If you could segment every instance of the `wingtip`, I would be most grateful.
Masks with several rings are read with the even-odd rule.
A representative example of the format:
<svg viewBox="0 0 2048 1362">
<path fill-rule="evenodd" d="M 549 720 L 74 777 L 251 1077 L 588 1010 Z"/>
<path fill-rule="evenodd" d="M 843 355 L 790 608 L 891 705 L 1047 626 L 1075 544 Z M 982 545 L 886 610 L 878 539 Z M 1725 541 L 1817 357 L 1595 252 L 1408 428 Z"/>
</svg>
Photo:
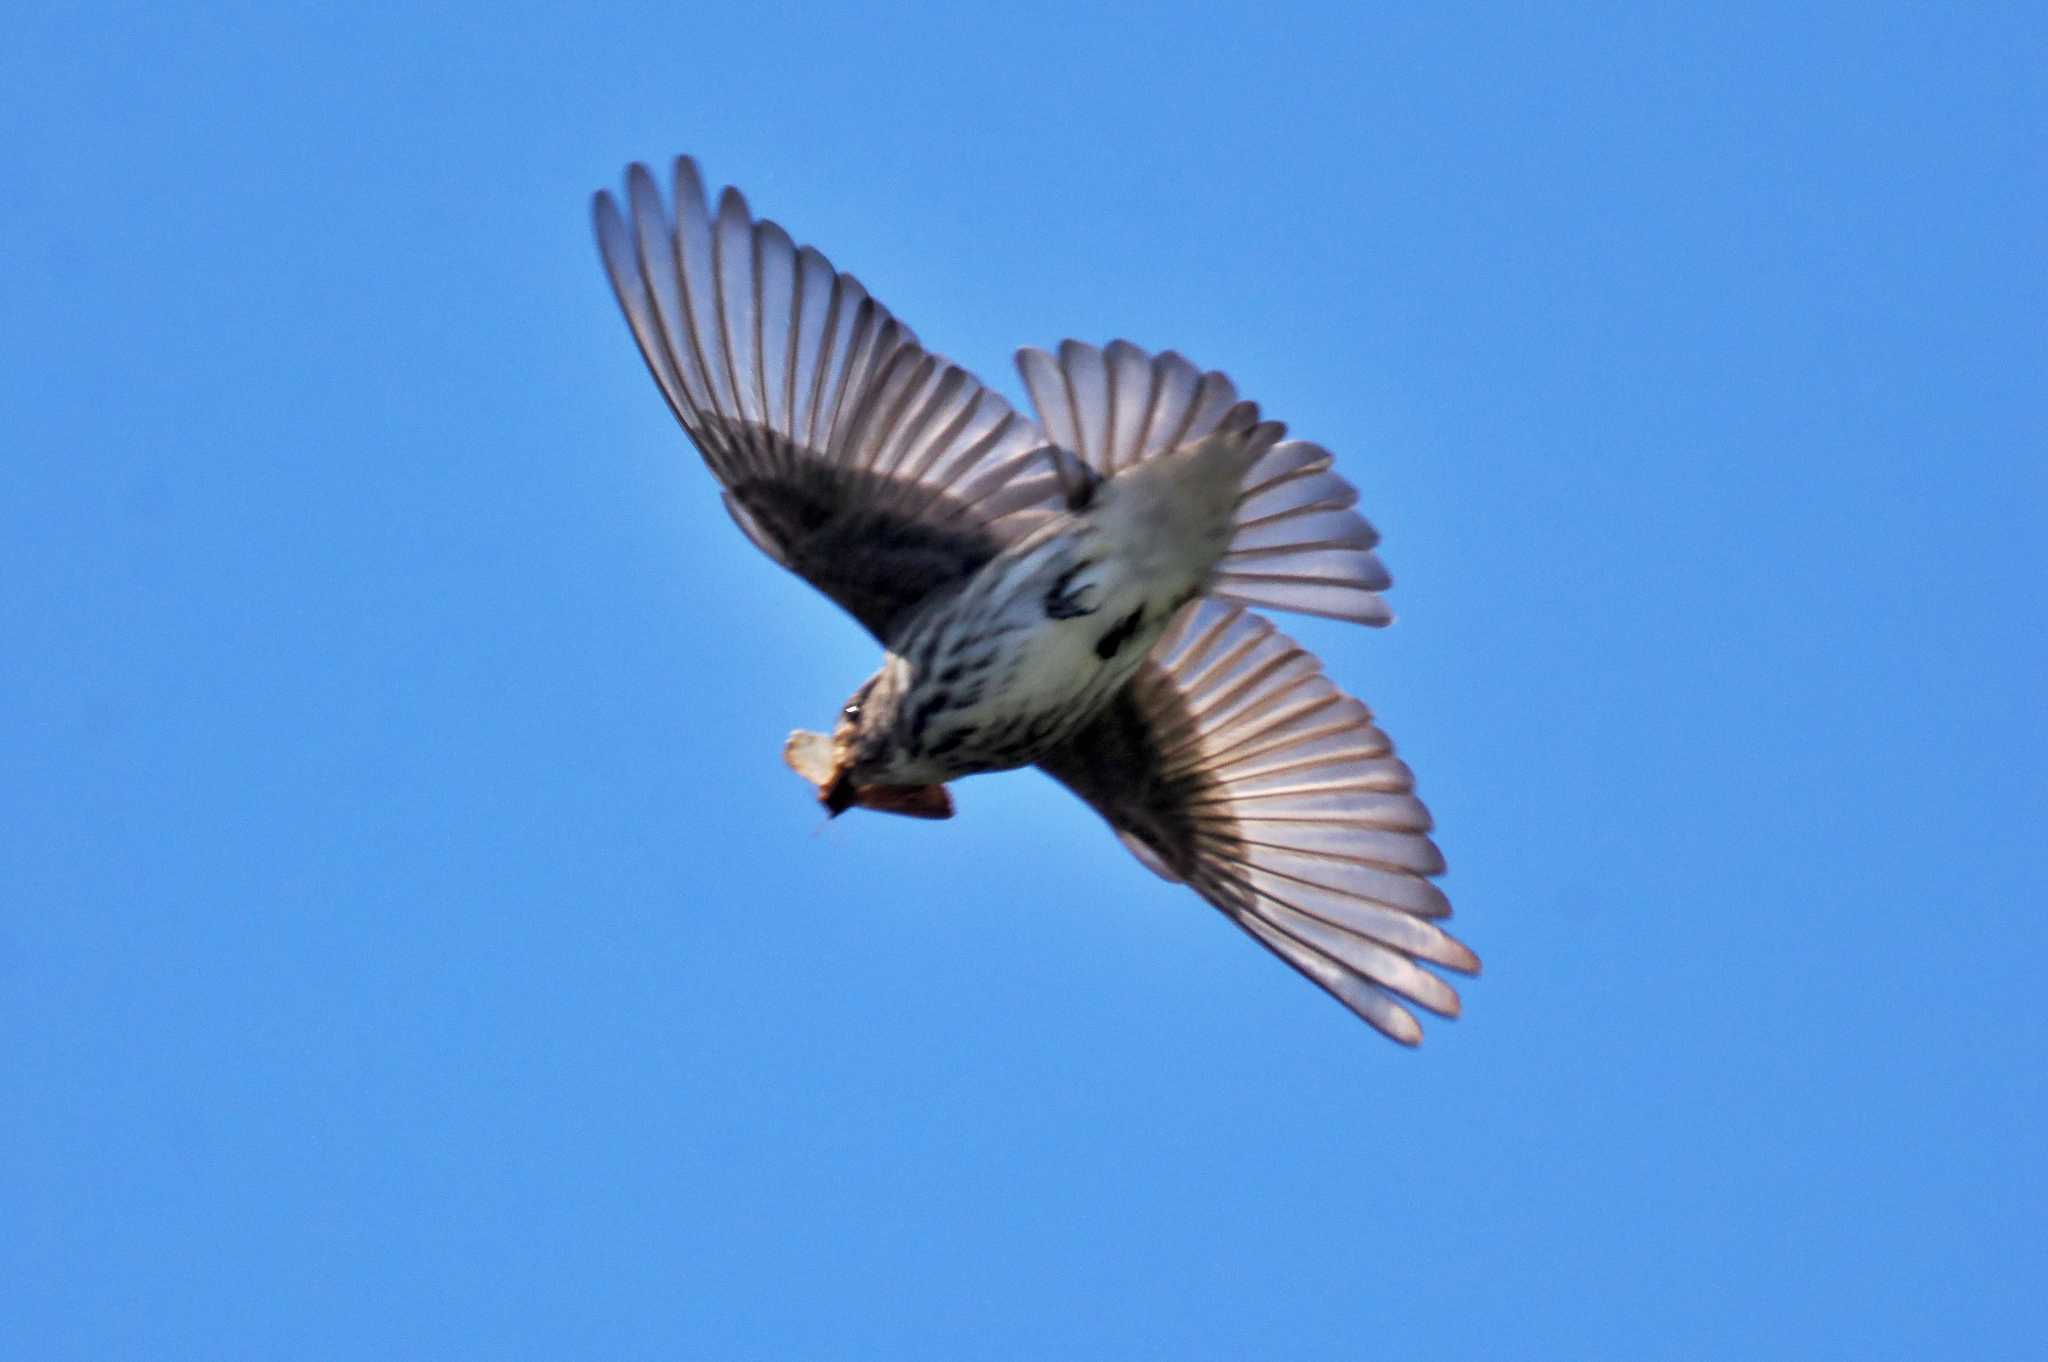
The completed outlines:
<svg viewBox="0 0 2048 1362">
<path fill-rule="evenodd" d="M 686 188 L 695 202 L 702 204 L 704 197 L 704 180 L 697 161 L 689 154 L 680 154 L 671 162 L 671 178 L 680 200 Z M 649 179 L 653 178 L 650 170 Z"/>
<path fill-rule="evenodd" d="M 1403 1008 L 1393 1007 L 1391 1016 L 1378 1019 L 1367 1017 L 1368 1022 L 1388 1038 L 1411 1050 L 1419 1048 L 1424 1038 L 1424 1032 L 1419 1022 Z"/>
<path fill-rule="evenodd" d="M 732 220 L 742 225 L 751 225 L 753 219 L 749 205 L 743 193 L 735 186 L 727 185 L 721 189 L 718 196 L 717 213 L 721 221 Z"/>
<path fill-rule="evenodd" d="M 601 188 L 594 191 L 590 198 L 590 214 L 593 231 L 597 238 L 601 249 L 606 249 L 608 243 L 625 235 L 626 225 L 623 212 L 615 196 L 609 188 Z"/>
<path fill-rule="evenodd" d="M 1066 338 L 1061 341 L 1058 348 L 1058 355 L 1062 365 L 1074 363 L 1078 360 L 1092 361 L 1101 359 L 1103 352 L 1091 344 L 1075 338 Z"/>
</svg>

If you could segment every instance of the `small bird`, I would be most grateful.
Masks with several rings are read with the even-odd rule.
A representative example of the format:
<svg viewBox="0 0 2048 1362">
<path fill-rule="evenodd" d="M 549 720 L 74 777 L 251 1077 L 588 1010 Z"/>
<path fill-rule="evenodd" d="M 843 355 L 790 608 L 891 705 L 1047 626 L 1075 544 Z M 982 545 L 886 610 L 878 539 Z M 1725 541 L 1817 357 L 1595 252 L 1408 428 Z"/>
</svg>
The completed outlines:
<svg viewBox="0 0 2048 1362">
<path fill-rule="evenodd" d="M 696 163 L 679 157 L 666 200 L 647 166 L 629 166 L 623 200 L 600 190 L 592 201 L 597 244 L 627 322 L 653 377 L 721 486 L 727 511 L 755 546 L 848 610 L 885 648 L 883 663 L 842 708 L 832 734 L 796 731 L 784 754 L 834 818 L 852 807 L 926 818 L 952 817 L 951 780 L 1035 764 L 1090 803 L 1148 869 L 1189 886 L 1254 938 L 1384 1034 L 1413 1046 L 1422 1030 L 1404 1002 L 1455 1017 L 1458 994 L 1425 964 L 1475 974 L 1478 958 L 1437 924 L 1451 908 L 1431 879 L 1444 869 L 1410 772 L 1363 704 L 1336 689 L 1316 659 L 1250 609 L 1259 606 L 1382 626 L 1391 621 L 1376 536 L 1325 448 L 1286 436 L 1222 374 L 1121 341 L 1020 350 L 1016 359 L 1039 420 L 1029 420 L 966 371 L 932 353 L 859 284 L 725 188 L 710 208 Z"/>
</svg>

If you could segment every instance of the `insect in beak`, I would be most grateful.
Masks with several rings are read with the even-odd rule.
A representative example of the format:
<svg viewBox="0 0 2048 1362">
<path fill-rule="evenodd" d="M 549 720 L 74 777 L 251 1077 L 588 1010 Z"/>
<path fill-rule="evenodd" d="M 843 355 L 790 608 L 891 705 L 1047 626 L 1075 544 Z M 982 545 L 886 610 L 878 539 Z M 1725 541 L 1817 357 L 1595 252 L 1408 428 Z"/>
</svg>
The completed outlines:
<svg viewBox="0 0 2048 1362">
<path fill-rule="evenodd" d="M 946 785 L 856 785 L 850 778 L 847 765 L 829 736 L 800 730 L 792 734 L 783 752 L 788 765 L 817 789 L 819 801 L 833 818 L 854 807 L 924 819 L 947 819 L 954 815 L 953 805 Z"/>
</svg>

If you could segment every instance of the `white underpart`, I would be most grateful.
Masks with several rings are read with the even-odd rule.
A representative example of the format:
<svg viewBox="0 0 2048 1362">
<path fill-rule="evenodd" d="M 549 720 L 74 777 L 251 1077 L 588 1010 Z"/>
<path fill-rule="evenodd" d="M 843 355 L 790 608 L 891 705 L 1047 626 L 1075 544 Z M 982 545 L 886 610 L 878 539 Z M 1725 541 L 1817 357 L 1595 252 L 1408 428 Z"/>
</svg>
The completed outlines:
<svg viewBox="0 0 2048 1362">
<path fill-rule="evenodd" d="M 1135 673 L 1182 603 L 1204 591 L 1230 541 L 1244 470 L 1268 441 L 1252 442 L 1243 430 L 1221 434 L 1121 472 L 1098 487 L 1087 509 L 1059 518 L 992 561 L 957 593 L 914 621 L 887 661 L 882 685 L 899 695 L 896 726 L 907 745 L 888 770 L 871 778 L 932 784 L 990 766 L 976 750 L 999 733 L 1034 730 L 1033 721 L 1055 715 L 1057 724 L 1037 724 L 1034 747 L 1006 754 L 1000 765 L 1024 764 L 1092 719 Z M 947 665 L 972 652 L 971 644 L 937 649 L 927 676 L 916 668 L 931 630 L 954 641 L 994 633 L 999 653 L 974 706 L 949 711 L 913 739 L 908 721 L 923 700 L 945 689 L 957 697 L 963 687 L 942 681 Z M 962 724 L 975 727 L 977 740 L 955 751 L 927 756 L 924 750 Z M 1107 657 L 1101 655 L 1104 636 L 1135 616 L 1137 623 Z M 1048 615 L 1047 598 L 1064 595 L 1080 614 Z"/>
</svg>

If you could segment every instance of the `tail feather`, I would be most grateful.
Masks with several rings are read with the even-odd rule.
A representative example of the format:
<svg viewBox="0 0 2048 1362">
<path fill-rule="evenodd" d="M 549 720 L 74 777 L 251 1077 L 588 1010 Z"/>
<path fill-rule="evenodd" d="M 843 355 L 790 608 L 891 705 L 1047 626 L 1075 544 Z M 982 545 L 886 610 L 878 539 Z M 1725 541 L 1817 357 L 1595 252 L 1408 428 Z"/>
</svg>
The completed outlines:
<svg viewBox="0 0 2048 1362">
<path fill-rule="evenodd" d="M 1233 602 L 1325 616 L 1376 626 L 1391 622 L 1392 612 L 1378 593 L 1391 585 L 1391 576 L 1373 549 L 1380 540 L 1375 528 L 1354 510 L 1357 489 L 1331 469 L 1332 457 L 1322 446 L 1302 441 L 1287 441 L 1275 446 L 1248 475 L 1238 513 L 1238 531 L 1218 570 L 1213 596 Z"/>
<path fill-rule="evenodd" d="M 1332 455 L 1320 445 L 1277 438 L 1283 427 L 1259 423 L 1257 406 L 1239 400 L 1233 383 L 1221 372 L 1204 372 L 1174 351 L 1153 356 L 1124 340 L 1113 341 L 1104 349 L 1068 339 L 1054 355 L 1031 347 L 1017 352 L 1018 367 L 1047 434 L 1055 444 L 1104 476 L 1203 441 L 1216 432 L 1259 427 L 1262 437 L 1250 443 L 1231 442 L 1228 453 L 1244 458 L 1232 535 L 1208 594 L 1233 603 L 1382 625 L 1394 617 L 1379 594 L 1392 580 L 1373 549 L 1380 537 L 1354 509 L 1358 492 L 1332 469 Z"/>
<path fill-rule="evenodd" d="M 1231 408 L 1217 428 L 1193 442 L 1124 469 L 1108 481 L 1106 498 L 1099 504 L 1100 524 L 1136 573 L 1152 584 L 1181 583 L 1188 589 L 1201 589 L 1213 577 L 1214 566 L 1231 545 L 1244 476 L 1285 433 L 1278 423 L 1259 421 L 1257 405 L 1242 401 Z"/>
</svg>

